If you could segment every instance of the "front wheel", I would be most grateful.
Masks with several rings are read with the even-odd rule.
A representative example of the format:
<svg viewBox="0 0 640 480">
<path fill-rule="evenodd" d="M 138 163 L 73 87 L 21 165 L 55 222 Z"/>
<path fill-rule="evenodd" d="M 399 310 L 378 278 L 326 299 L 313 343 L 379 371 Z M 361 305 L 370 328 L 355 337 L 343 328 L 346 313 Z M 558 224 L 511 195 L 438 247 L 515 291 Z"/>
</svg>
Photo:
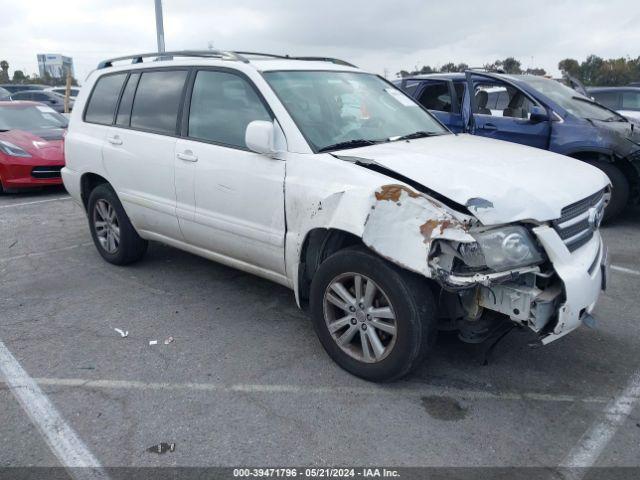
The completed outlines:
<svg viewBox="0 0 640 480">
<path fill-rule="evenodd" d="M 591 165 L 599 169 L 608 176 L 612 187 L 611 198 L 605 210 L 604 221 L 609 222 L 620 214 L 628 204 L 630 195 L 630 188 L 629 181 L 622 171 L 617 166 L 610 163 L 600 162 L 587 162 Z"/>
<path fill-rule="evenodd" d="M 392 381 L 405 375 L 421 363 L 436 336 L 436 319 L 433 296 L 426 282 L 418 276 L 402 270 L 365 249 L 359 247 L 342 250 L 332 255 L 321 264 L 312 281 L 310 299 L 311 313 L 315 329 L 325 350 L 342 368 L 359 377 L 373 381 Z"/>
</svg>

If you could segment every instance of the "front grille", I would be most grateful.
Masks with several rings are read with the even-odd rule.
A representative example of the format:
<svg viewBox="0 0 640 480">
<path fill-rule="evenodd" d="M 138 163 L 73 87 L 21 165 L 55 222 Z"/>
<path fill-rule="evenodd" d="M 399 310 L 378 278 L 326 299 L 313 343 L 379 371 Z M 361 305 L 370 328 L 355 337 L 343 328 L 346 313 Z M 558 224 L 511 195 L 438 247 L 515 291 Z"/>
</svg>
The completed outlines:
<svg viewBox="0 0 640 480">
<path fill-rule="evenodd" d="M 61 178 L 61 166 L 41 166 L 39 167 L 34 167 L 31 173 L 32 177 L 40 179 Z"/>
<path fill-rule="evenodd" d="M 572 252 L 585 244 L 591 239 L 598 228 L 604 211 L 606 190 L 604 189 L 586 198 L 568 206 L 562 209 L 560 218 L 552 222 L 554 228 L 569 250 Z"/>
</svg>

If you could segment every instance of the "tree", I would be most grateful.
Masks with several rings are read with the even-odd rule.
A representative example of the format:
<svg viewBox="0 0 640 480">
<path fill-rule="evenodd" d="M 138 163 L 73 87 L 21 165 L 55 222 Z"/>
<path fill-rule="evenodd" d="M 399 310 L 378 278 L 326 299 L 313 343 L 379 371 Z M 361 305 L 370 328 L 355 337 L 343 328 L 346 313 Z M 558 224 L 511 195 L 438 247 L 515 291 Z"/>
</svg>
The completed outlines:
<svg viewBox="0 0 640 480">
<path fill-rule="evenodd" d="M 571 58 L 567 58 L 562 60 L 558 63 L 558 68 L 562 73 L 573 77 L 580 78 L 581 74 L 581 70 L 579 62 L 576 60 Z"/>
<path fill-rule="evenodd" d="M 522 72 L 521 67 L 521 63 L 513 57 L 508 57 L 500 62 L 505 73 L 510 74 L 521 74 Z"/>
<path fill-rule="evenodd" d="M 546 71 L 545 69 L 536 67 L 537 68 L 527 68 L 525 71 L 525 73 L 532 75 L 542 76 L 546 75 Z"/>
<path fill-rule="evenodd" d="M 22 70 L 15 70 L 13 75 L 12 82 L 13 83 L 24 83 L 30 79 L 27 75 L 26 76 Z"/>
<path fill-rule="evenodd" d="M 580 80 L 587 85 L 596 85 L 600 84 L 600 79 L 604 62 L 602 58 L 592 54 L 593 55 L 589 55 L 585 61 L 581 63 L 580 68 Z"/>
<path fill-rule="evenodd" d="M 10 80 L 8 71 L 9 69 L 9 64 L 6 60 L 2 60 L 1 62 L 0 60 L 0 82 L 3 83 L 9 83 Z"/>
<path fill-rule="evenodd" d="M 458 72 L 458 69 L 456 65 L 452 62 L 451 62 L 444 65 L 440 68 L 440 72 Z"/>
</svg>

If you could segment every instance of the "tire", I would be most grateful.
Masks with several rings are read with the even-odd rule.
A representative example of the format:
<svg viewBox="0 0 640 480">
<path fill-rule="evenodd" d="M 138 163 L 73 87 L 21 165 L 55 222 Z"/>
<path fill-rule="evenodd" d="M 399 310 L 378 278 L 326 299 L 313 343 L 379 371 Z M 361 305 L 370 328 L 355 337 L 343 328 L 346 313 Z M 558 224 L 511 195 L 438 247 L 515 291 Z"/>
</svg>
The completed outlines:
<svg viewBox="0 0 640 480">
<path fill-rule="evenodd" d="M 603 162 L 587 162 L 591 165 L 599 169 L 607 175 L 612 185 L 611 198 L 606 208 L 603 220 L 605 222 L 611 221 L 621 213 L 629 203 L 630 189 L 630 185 L 628 180 L 622 171 L 616 166 L 612 164 Z"/>
<path fill-rule="evenodd" d="M 90 231 L 95 245 L 101 256 L 108 262 L 115 265 L 126 265 L 143 258 L 149 243 L 138 235 L 125 212 L 114 190 L 107 184 L 100 184 L 91 191 L 87 208 Z M 108 217 L 112 221 L 104 221 Z"/>
<path fill-rule="evenodd" d="M 364 247 L 351 247 L 334 253 L 320 265 L 312 280 L 310 292 L 310 310 L 314 327 L 322 345 L 331 358 L 341 367 L 352 374 L 370 381 L 383 382 L 396 380 L 406 375 L 422 362 L 435 341 L 437 323 L 434 298 L 426 281 L 417 275 L 404 271 L 372 253 Z M 360 302 L 346 304 L 338 291 L 349 293 L 352 298 L 356 296 L 356 275 L 361 277 Z M 367 302 L 366 293 L 370 281 L 377 288 L 373 302 Z M 337 299 L 344 309 L 335 305 L 328 298 Z M 338 345 L 338 338 L 346 339 L 344 348 Z M 363 336 L 367 338 L 365 351 L 362 342 Z M 376 318 L 375 313 L 388 316 Z M 395 318 L 388 318 L 390 312 Z M 357 304 L 362 302 L 364 309 Z M 373 314 L 366 318 L 369 311 Z M 391 330 L 389 323 L 396 329 Z M 346 310 L 349 305 L 354 308 Z M 343 288 L 337 287 L 338 282 Z"/>
</svg>

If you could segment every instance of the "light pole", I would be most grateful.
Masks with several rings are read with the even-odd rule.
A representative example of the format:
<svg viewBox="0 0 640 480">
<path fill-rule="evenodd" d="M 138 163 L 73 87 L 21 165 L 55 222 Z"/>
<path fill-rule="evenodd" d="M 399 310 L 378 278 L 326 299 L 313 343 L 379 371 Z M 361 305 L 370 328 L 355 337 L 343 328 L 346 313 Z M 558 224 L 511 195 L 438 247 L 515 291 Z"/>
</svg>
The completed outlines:
<svg viewBox="0 0 640 480">
<path fill-rule="evenodd" d="M 156 29 L 157 33 L 157 42 L 158 52 L 162 53 L 165 52 L 164 30 L 163 25 L 162 0 L 155 0 Z"/>
</svg>

